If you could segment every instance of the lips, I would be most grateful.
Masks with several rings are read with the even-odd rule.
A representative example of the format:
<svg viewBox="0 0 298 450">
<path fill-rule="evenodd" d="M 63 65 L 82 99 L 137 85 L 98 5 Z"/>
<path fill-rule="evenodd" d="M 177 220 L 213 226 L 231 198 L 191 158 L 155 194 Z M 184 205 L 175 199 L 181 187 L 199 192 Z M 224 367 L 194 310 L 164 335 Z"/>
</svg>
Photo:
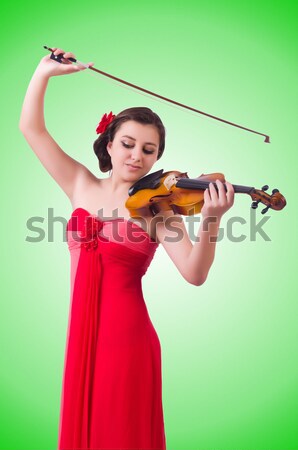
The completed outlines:
<svg viewBox="0 0 298 450">
<path fill-rule="evenodd" d="M 139 166 L 135 166 L 131 164 L 126 164 L 129 166 L 135 168 L 142 168 Z"/>
</svg>

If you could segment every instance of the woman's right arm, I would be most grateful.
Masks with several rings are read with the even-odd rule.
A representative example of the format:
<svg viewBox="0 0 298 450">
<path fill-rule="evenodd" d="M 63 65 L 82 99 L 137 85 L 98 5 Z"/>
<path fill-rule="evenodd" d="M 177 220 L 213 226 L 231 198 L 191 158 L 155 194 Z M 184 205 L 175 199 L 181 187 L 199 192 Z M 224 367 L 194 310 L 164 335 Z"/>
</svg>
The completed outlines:
<svg viewBox="0 0 298 450">
<path fill-rule="evenodd" d="M 19 127 L 26 140 L 47 171 L 55 180 L 70 199 L 72 200 L 75 188 L 79 180 L 83 177 L 89 178 L 92 174 L 86 167 L 65 153 L 55 141 L 46 129 L 44 118 L 44 99 L 46 90 L 50 77 L 60 75 L 77 72 L 77 71 L 84 70 L 84 66 L 79 67 L 67 62 L 62 64 L 50 59 L 50 55 L 46 55 L 40 62 L 33 75 L 28 87 L 23 104 L 19 125 Z M 54 54 L 58 54 L 64 52 L 60 49 L 55 49 Z M 66 58 L 74 55 L 71 53 L 64 53 Z"/>
</svg>

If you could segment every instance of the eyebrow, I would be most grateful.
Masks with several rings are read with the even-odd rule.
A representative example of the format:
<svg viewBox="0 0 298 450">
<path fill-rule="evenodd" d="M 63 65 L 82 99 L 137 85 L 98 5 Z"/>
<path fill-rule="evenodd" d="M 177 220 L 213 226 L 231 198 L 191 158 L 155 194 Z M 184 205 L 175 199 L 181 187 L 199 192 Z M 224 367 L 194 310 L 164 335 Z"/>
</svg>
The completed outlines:
<svg viewBox="0 0 298 450">
<path fill-rule="evenodd" d="M 136 139 L 130 136 L 126 135 L 125 135 L 121 137 L 126 137 L 132 139 L 132 140 L 136 140 Z M 145 145 L 148 144 L 152 145 L 156 147 L 157 147 L 157 145 L 153 143 L 149 142 L 146 142 Z"/>
</svg>

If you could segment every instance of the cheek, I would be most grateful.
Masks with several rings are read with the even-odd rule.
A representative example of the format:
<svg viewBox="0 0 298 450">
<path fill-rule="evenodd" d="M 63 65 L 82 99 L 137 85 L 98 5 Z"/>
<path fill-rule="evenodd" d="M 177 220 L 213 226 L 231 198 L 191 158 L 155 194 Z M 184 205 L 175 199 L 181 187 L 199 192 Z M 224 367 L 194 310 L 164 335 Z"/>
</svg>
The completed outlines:
<svg viewBox="0 0 298 450">
<path fill-rule="evenodd" d="M 157 154 L 155 154 L 151 159 L 151 163 L 154 164 L 157 160 Z"/>
</svg>

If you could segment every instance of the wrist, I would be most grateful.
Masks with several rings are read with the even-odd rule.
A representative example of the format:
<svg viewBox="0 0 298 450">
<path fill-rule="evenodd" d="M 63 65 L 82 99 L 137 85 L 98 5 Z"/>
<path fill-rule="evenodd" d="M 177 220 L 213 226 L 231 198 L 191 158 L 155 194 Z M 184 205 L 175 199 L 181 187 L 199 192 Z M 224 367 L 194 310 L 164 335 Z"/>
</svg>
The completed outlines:
<svg viewBox="0 0 298 450">
<path fill-rule="evenodd" d="M 219 227 L 222 216 L 217 214 L 215 216 L 215 214 L 213 215 L 202 215 L 202 225 L 205 232 L 211 225 L 213 229 L 214 228 Z"/>
<path fill-rule="evenodd" d="M 47 73 L 43 72 L 41 68 L 37 67 L 34 73 L 34 77 L 39 79 L 45 82 L 49 82 L 47 81 L 49 80 L 51 76 Z"/>
</svg>

